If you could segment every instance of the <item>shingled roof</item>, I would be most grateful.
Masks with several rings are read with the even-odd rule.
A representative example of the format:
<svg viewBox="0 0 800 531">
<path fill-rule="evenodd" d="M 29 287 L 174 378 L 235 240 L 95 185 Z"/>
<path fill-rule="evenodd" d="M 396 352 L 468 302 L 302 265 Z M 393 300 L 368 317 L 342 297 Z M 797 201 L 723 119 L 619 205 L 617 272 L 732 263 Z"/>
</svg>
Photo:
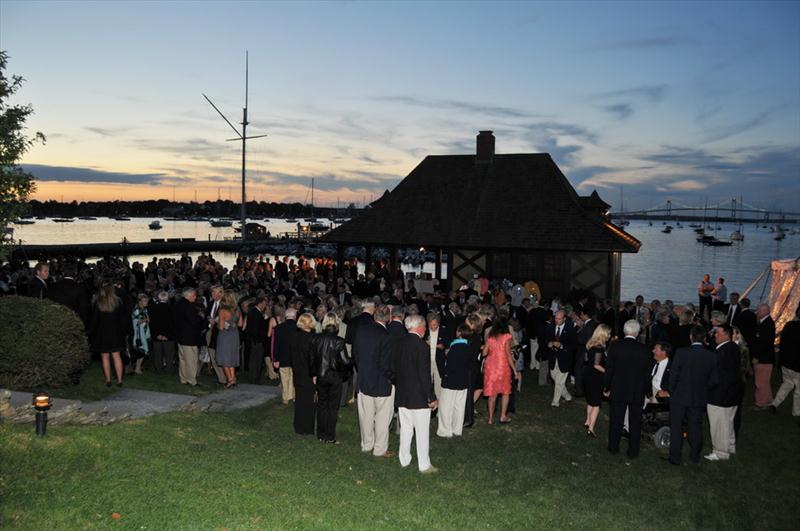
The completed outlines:
<svg viewBox="0 0 800 531">
<path fill-rule="evenodd" d="M 620 252 L 638 252 L 640 242 L 605 219 L 597 209 L 605 204 L 596 193 L 580 198 L 548 153 L 536 154 L 494 154 L 489 162 L 478 162 L 475 155 L 428 156 L 402 181 L 388 195 L 384 195 L 362 214 L 323 236 L 322 241 L 359 245 L 369 244 L 405 247 L 454 248 Z"/>
</svg>

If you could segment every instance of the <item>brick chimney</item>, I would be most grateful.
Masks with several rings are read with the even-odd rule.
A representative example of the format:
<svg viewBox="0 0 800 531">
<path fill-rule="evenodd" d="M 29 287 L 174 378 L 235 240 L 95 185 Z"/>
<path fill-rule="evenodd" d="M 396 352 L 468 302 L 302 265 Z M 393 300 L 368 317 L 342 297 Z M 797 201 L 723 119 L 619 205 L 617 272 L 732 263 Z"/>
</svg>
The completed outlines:
<svg viewBox="0 0 800 531">
<path fill-rule="evenodd" d="M 492 131 L 488 130 L 480 131 L 476 138 L 476 163 L 481 164 L 491 164 L 495 150 L 495 138 Z"/>
</svg>

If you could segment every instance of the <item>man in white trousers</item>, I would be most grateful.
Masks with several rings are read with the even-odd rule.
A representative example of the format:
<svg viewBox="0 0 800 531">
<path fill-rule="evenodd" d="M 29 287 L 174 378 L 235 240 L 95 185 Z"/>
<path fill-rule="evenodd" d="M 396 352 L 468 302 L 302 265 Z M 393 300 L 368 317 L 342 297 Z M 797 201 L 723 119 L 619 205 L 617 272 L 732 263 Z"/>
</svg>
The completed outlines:
<svg viewBox="0 0 800 531">
<path fill-rule="evenodd" d="M 407 467 L 412 462 L 411 445 L 415 435 L 418 466 L 420 473 L 427 474 L 439 472 L 431 463 L 429 455 L 430 423 L 431 410 L 437 408 L 437 401 L 432 386 L 429 348 L 423 339 L 426 329 L 425 319 L 418 315 L 411 315 L 405 319 L 405 325 L 409 334 L 399 341 L 394 356 L 394 367 L 396 390 L 396 400 L 401 425 L 399 457 L 401 467 Z"/>
</svg>

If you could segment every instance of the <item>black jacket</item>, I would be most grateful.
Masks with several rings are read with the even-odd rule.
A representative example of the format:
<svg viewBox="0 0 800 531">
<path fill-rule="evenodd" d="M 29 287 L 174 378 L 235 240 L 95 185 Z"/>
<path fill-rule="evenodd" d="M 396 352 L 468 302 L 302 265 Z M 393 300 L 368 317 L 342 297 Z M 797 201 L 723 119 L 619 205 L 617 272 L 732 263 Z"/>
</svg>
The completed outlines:
<svg viewBox="0 0 800 531">
<path fill-rule="evenodd" d="M 573 368 L 573 358 L 576 345 L 576 334 L 573 323 L 566 319 L 559 340 L 561 344 L 560 348 L 547 349 L 550 369 L 554 367 L 557 361 L 560 372 L 570 372 Z M 547 343 L 556 340 L 556 323 L 549 323 L 546 328 L 543 346 L 546 348 Z"/>
<path fill-rule="evenodd" d="M 148 306 L 150 321 L 150 329 L 152 341 L 157 341 L 159 335 L 166 337 L 170 340 L 174 339 L 174 310 L 172 305 L 168 302 L 165 303 L 155 302 Z"/>
<path fill-rule="evenodd" d="M 28 296 L 41 299 L 48 298 L 48 286 L 47 282 L 42 280 L 38 277 L 34 276 L 28 284 L 27 291 Z"/>
<path fill-rule="evenodd" d="M 398 350 L 394 359 L 394 370 L 396 382 L 395 406 L 410 409 L 428 409 L 430 401 L 437 400 L 433 391 L 431 376 L 430 351 L 428 346 L 423 339 L 412 332 L 403 337 L 398 346 Z M 359 371 L 359 381 L 362 375 Z"/>
<path fill-rule="evenodd" d="M 267 339 L 267 322 L 262 312 L 255 305 L 249 309 L 246 319 L 246 327 L 244 331 L 244 335 L 247 340 L 256 343 L 266 343 Z"/>
<path fill-rule="evenodd" d="M 312 375 L 313 357 L 312 342 L 315 337 L 314 333 L 298 329 L 291 339 L 290 347 L 293 382 L 295 387 L 308 387 L 312 386 Z"/>
<path fill-rule="evenodd" d="M 88 290 L 85 286 L 71 278 L 62 278 L 47 289 L 46 294 L 48 298 L 73 310 L 79 317 L 84 324 L 84 328 L 88 328 L 90 313 L 90 298 Z"/>
<path fill-rule="evenodd" d="M 741 353 L 739 348 L 734 342 L 730 341 L 722 345 L 718 346 L 715 350 L 718 378 L 718 384 L 712 388 L 708 399 L 708 403 L 715 406 L 724 407 L 730 407 L 738 405 L 742 390 L 742 384 L 740 368 L 741 362 Z"/>
<path fill-rule="evenodd" d="M 465 342 L 459 342 L 451 346 L 446 354 L 437 352 L 437 363 L 440 375 L 442 379 L 442 388 L 457 390 L 467 389 L 469 384 L 469 379 L 470 367 L 473 357 L 477 355 L 476 349 L 465 340 Z"/>
<path fill-rule="evenodd" d="M 198 313 L 195 304 L 182 297 L 175 303 L 173 316 L 174 322 L 174 339 L 179 345 L 190 346 L 199 346 L 201 331 L 207 327 L 207 321 Z"/>
<path fill-rule="evenodd" d="M 675 354 L 670 370 L 670 377 L 669 390 L 671 403 L 691 407 L 704 407 L 708 404 L 709 390 L 718 384 L 717 358 L 714 353 L 698 344 L 694 344 L 690 347 L 678 349 Z"/>
<path fill-rule="evenodd" d="M 292 367 L 292 361 L 291 346 L 293 338 L 297 330 L 297 324 L 295 319 L 288 319 L 278 325 L 272 330 L 275 335 L 275 350 L 273 354 L 273 360 L 278 363 L 280 367 L 287 368 Z"/>
<path fill-rule="evenodd" d="M 738 327 L 747 345 L 752 349 L 756 337 L 756 333 L 758 324 L 756 315 L 751 309 L 743 309 L 734 317 L 733 326 Z"/>
<path fill-rule="evenodd" d="M 403 323 L 399 321 L 391 320 L 387 326 L 387 330 L 390 336 L 395 337 L 403 337 L 408 333 Z"/>
<path fill-rule="evenodd" d="M 393 341 L 385 327 L 381 324 L 373 321 L 362 324 L 355 335 L 352 350 L 354 361 L 358 371 L 357 383 L 359 392 L 369 396 L 377 397 L 390 396 L 393 376 L 392 355 Z"/>
<path fill-rule="evenodd" d="M 321 378 L 332 375 L 342 376 L 348 372 L 352 365 L 352 360 L 350 355 L 347 350 L 344 339 L 338 337 L 337 333 L 327 330 L 314 337 L 312 344 L 313 359 L 312 370 L 312 375 Z"/>
<path fill-rule="evenodd" d="M 796 372 L 800 372 L 800 321 L 789 321 L 784 327 L 780 335 L 781 340 L 780 347 L 780 365 Z"/>
<path fill-rule="evenodd" d="M 643 404 L 646 392 L 650 389 L 652 361 L 646 348 L 640 343 L 634 339 L 627 337 L 621 340 L 611 342 L 608 347 L 606 361 L 606 371 L 604 377 L 604 388 L 610 392 L 610 399 L 614 402 L 623 402 L 631 404 Z"/>
<path fill-rule="evenodd" d="M 353 344 L 359 330 L 363 325 L 367 325 L 375 322 L 373 316 L 367 312 L 363 312 L 352 319 L 347 323 L 347 327 L 345 341 L 349 344 Z"/>
<path fill-rule="evenodd" d="M 750 348 L 750 354 L 751 358 L 759 359 L 759 363 L 766 364 L 773 364 L 775 361 L 775 324 L 771 316 L 767 316 L 763 321 L 757 324 L 756 332 L 756 336 Z"/>
</svg>

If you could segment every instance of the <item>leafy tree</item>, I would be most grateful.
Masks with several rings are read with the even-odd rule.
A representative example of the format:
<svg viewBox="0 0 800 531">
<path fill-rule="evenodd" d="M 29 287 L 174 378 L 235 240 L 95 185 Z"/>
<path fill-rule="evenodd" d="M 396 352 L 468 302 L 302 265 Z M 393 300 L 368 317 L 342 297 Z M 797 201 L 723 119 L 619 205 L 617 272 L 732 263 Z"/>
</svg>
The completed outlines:
<svg viewBox="0 0 800 531">
<path fill-rule="evenodd" d="M 25 122 L 34 109 L 29 105 L 9 105 L 9 99 L 20 87 L 23 81 L 21 76 L 13 75 L 8 79 L 5 73 L 8 57 L 7 52 L 0 50 L 0 260 L 4 259 L 12 239 L 12 235 L 5 230 L 11 222 L 23 214 L 26 202 L 35 189 L 34 177 L 19 166 L 22 157 L 36 141 L 46 141 L 42 132 L 36 132 L 32 138 L 25 133 Z"/>
</svg>

